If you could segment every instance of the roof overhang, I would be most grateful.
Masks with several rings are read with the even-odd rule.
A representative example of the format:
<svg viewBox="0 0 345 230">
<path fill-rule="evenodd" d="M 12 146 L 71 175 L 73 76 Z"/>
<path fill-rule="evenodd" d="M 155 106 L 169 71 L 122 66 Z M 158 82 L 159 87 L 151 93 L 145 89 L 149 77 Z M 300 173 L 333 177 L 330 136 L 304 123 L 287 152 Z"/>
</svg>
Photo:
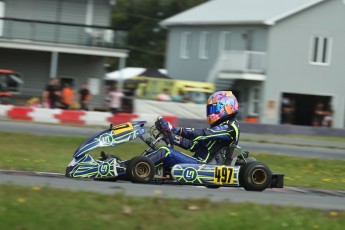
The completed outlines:
<svg viewBox="0 0 345 230">
<path fill-rule="evenodd" d="M 166 28 L 177 26 L 177 27 L 184 26 L 205 26 L 228 25 L 260 25 L 273 26 L 279 21 L 296 14 L 302 11 L 328 0 L 300 0 L 298 4 L 295 0 L 296 4 L 292 4 L 292 6 L 280 8 L 280 7 L 270 13 L 265 14 L 264 12 L 256 17 L 253 15 L 229 17 L 225 16 L 224 12 L 228 15 L 231 15 L 231 10 L 236 10 L 240 12 L 246 12 L 246 6 L 240 6 L 240 8 L 231 9 L 231 6 L 225 7 L 218 3 L 222 3 L 221 1 L 215 2 L 217 1 L 208 1 L 208 2 L 187 10 L 169 18 L 165 19 L 159 23 L 161 27 Z M 212 17 L 203 17 L 209 13 L 210 13 Z M 213 13 L 220 11 L 218 10 L 222 10 L 221 14 Z M 270 1 L 266 1 L 268 5 Z M 229 5 L 232 2 L 228 1 Z M 223 11 L 226 9 L 227 11 Z"/>
<path fill-rule="evenodd" d="M 265 81 L 266 79 L 266 75 L 262 74 L 250 73 L 230 73 L 222 72 L 219 74 L 219 78 L 222 79 L 242 80 L 262 81 Z"/>
<path fill-rule="evenodd" d="M 127 58 L 128 56 L 128 50 L 94 47 L 81 46 L 71 45 L 59 44 L 49 43 L 37 42 L 18 40 L 0 39 L 0 48 L 2 48 L 28 50 L 51 52 L 65 53 L 85 55 L 96 56 L 112 57 Z"/>
<path fill-rule="evenodd" d="M 281 14 L 274 17 L 268 19 L 264 21 L 264 24 L 269 25 L 271 26 L 276 24 L 279 21 L 286 18 L 291 16 L 304 10 L 320 3 L 326 1 L 324 0 L 314 0 L 304 4 L 303 4 L 299 6 Z"/>
<path fill-rule="evenodd" d="M 216 21 L 194 21 L 176 22 L 162 21 L 160 24 L 161 27 L 166 28 L 172 27 L 191 26 L 227 26 L 231 25 L 235 26 L 248 25 L 265 25 L 265 22 L 261 20 L 253 20 L 233 21 L 235 20 L 227 21 L 218 20 Z"/>
</svg>

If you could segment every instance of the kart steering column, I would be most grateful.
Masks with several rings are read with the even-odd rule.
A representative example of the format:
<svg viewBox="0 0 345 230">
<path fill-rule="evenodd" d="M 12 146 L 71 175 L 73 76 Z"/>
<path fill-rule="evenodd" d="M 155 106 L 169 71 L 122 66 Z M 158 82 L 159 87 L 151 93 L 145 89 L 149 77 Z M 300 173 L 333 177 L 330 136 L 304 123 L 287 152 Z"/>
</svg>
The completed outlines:
<svg viewBox="0 0 345 230">
<path fill-rule="evenodd" d="M 173 148 L 174 146 L 174 140 L 171 129 L 170 128 L 168 122 L 165 121 L 163 117 L 160 116 L 157 118 L 158 124 L 156 122 L 157 129 L 163 133 L 166 137 L 166 139 L 168 147 Z M 157 127 L 157 126 L 161 126 L 159 127 Z"/>
</svg>

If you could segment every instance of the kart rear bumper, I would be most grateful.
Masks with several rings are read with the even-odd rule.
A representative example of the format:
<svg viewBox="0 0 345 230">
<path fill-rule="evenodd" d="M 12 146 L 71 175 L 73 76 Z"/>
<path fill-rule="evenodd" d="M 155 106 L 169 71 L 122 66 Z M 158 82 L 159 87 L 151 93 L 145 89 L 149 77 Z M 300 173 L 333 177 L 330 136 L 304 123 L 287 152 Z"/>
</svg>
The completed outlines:
<svg viewBox="0 0 345 230">
<path fill-rule="evenodd" d="M 282 173 L 272 173 L 272 177 L 270 185 L 269 184 L 268 188 L 283 188 L 284 184 L 284 174 Z"/>
</svg>

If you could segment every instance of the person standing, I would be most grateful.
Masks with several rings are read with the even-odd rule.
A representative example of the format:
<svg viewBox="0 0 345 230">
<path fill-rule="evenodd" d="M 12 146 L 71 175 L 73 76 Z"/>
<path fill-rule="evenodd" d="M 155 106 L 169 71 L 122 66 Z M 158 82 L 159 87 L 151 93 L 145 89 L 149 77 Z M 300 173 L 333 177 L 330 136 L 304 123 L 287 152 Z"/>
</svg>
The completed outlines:
<svg viewBox="0 0 345 230">
<path fill-rule="evenodd" d="M 322 102 L 318 102 L 315 107 L 313 116 L 312 121 L 312 126 L 317 127 L 323 126 L 322 125 L 322 123 L 326 114 L 324 110 L 324 104 Z"/>
<path fill-rule="evenodd" d="M 83 83 L 82 87 L 79 91 L 79 99 L 80 109 L 88 111 L 89 109 L 89 101 L 91 100 L 92 96 L 90 91 L 88 87 L 88 83 L 84 82 L 86 83 Z"/>
<path fill-rule="evenodd" d="M 177 102 L 186 102 L 188 101 L 188 97 L 185 94 L 182 89 L 179 89 L 177 93 L 177 95 L 173 95 L 171 98 L 172 101 Z"/>
<path fill-rule="evenodd" d="M 281 121 L 282 124 L 293 124 L 295 119 L 294 114 L 295 116 L 295 102 L 294 100 L 290 98 L 284 97 L 282 102 Z"/>
<path fill-rule="evenodd" d="M 52 78 L 50 81 L 50 82 L 46 87 L 44 91 L 42 96 L 44 105 L 49 108 L 53 109 L 58 107 L 60 102 L 61 93 L 61 89 L 59 85 L 59 81 L 58 78 Z"/>
<path fill-rule="evenodd" d="M 62 109 L 70 109 L 74 102 L 74 91 L 71 85 L 67 83 L 65 83 L 63 87 L 61 95 L 61 99 Z"/>
<path fill-rule="evenodd" d="M 109 96 L 110 103 L 109 105 L 111 113 L 114 114 L 119 113 L 117 112 L 121 111 L 122 105 L 122 99 L 124 96 L 124 94 L 120 91 L 118 91 L 116 86 L 113 86 L 110 91 Z"/>
<path fill-rule="evenodd" d="M 171 98 L 169 94 L 168 95 L 169 90 L 166 88 L 164 88 L 161 93 L 157 95 L 157 100 L 160 101 L 171 101 Z"/>
<path fill-rule="evenodd" d="M 333 113 L 332 107 L 329 103 L 326 107 L 326 108 L 324 112 L 324 117 L 322 122 L 322 126 L 331 127 L 332 125 L 332 121 L 333 117 L 332 119 Z"/>
</svg>

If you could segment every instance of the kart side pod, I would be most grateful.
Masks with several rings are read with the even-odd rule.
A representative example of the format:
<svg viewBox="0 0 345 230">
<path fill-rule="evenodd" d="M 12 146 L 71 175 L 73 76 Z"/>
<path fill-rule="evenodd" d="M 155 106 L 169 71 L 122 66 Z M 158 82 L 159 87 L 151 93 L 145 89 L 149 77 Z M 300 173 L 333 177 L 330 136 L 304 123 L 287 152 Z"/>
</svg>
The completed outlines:
<svg viewBox="0 0 345 230">
<path fill-rule="evenodd" d="M 239 186 L 239 174 L 240 166 L 210 165 L 212 164 L 177 164 L 172 168 L 171 173 L 172 177 L 177 181 L 181 183 L 187 184 L 211 186 L 213 185 L 220 186 Z"/>
<path fill-rule="evenodd" d="M 253 161 L 241 166 L 212 165 L 202 164 L 179 164 L 174 166 L 171 171 L 173 178 L 177 181 L 184 184 L 203 185 L 210 188 L 215 188 L 223 186 L 228 187 L 242 187 L 246 190 L 251 191 L 262 191 L 268 188 L 283 188 L 283 174 L 272 173 L 267 165 L 258 161 Z"/>
</svg>

